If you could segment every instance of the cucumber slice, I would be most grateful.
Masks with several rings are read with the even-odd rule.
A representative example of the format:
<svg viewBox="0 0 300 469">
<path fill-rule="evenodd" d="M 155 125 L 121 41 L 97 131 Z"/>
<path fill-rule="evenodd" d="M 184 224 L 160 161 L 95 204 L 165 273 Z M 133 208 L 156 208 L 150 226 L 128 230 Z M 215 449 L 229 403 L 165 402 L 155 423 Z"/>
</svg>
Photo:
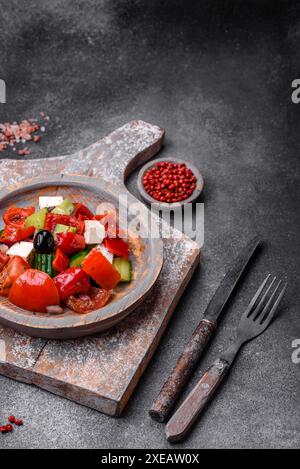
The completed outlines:
<svg viewBox="0 0 300 469">
<path fill-rule="evenodd" d="M 113 264 L 114 266 L 121 276 L 121 282 L 131 282 L 132 278 L 132 264 L 129 260 L 118 257 L 114 259 Z"/>
<path fill-rule="evenodd" d="M 55 208 L 53 209 L 51 213 L 56 214 L 66 215 L 70 215 L 74 212 L 75 208 L 75 207 L 71 201 L 67 199 L 65 199 L 62 203 Z"/>
<path fill-rule="evenodd" d="M 76 233 L 76 231 L 77 231 L 75 227 L 71 227 L 66 225 L 58 224 L 54 227 L 53 235 L 56 240 L 56 236 L 58 233 L 62 233 L 71 232 Z"/>
<path fill-rule="evenodd" d="M 25 222 L 25 228 L 32 227 L 33 225 L 36 229 L 41 230 L 44 228 L 46 216 L 48 212 L 49 211 L 45 208 L 44 208 L 33 214 L 28 217 L 27 218 Z"/>
<path fill-rule="evenodd" d="M 80 267 L 83 261 L 87 256 L 90 252 L 90 249 L 86 249 L 77 253 L 72 256 L 71 257 L 70 267 Z"/>
<path fill-rule="evenodd" d="M 37 254 L 37 252 L 34 256 L 34 268 L 38 270 L 41 270 L 41 254 Z"/>
<path fill-rule="evenodd" d="M 38 270 L 42 271 L 46 273 L 51 277 L 54 277 L 56 273 L 55 272 L 52 264 L 54 259 L 54 255 L 52 254 L 40 254 L 36 253 L 34 257 L 34 268 Z"/>
</svg>

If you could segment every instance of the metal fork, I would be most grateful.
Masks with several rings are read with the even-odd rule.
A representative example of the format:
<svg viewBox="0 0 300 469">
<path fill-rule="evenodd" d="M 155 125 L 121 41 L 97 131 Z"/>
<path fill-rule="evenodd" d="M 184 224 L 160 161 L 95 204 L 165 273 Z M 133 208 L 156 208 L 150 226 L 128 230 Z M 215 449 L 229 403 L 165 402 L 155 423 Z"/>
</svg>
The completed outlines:
<svg viewBox="0 0 300 469">
<path fill-rule="evenodd" d="M 276 285 L 276 276 L 272 280 L 269 274 L 256 293 L 242 317 L 238 327 L 236 339 L 229 349 L 211 366 L 175 413 L 166 426 L 166 436 L 168 441 L 173 442 L 182 440 L 187 434 L 197 419 L 204 408 L 224 379 L 233 363 L 242 345 L 258 336 L 264 332 L 270 324 L 275 315 L 277 309 L 287 287 L 287 283 L 283 284 L 280 280 Z"/>
</svg>

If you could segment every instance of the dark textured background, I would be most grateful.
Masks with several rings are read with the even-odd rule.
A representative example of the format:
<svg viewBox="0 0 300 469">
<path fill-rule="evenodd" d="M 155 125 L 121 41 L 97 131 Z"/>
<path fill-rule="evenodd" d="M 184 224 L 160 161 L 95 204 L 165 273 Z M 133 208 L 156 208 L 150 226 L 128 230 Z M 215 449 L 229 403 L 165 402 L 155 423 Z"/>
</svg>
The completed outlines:
<svg viewBox="0 0 300 469">
<path fill-rule="evenodd" d="M 163 381 L 198 321 L 235 252 L 257 230 L 267 243 L 245 279 L 223 322 L 217 338 L 198 370 L 197 375 L 226 347 L 239 315 L 258 284 L 269 271 L 287 276 L 290 285 L 280 317 L 264 335 L 246 347 L 238 360 L 229 380 L 207 411 L 191 437 L 181 446 L 186 448 L 223 447 L 299 447 L 300 398 L 299 366 L 291 364 L 292 340 L 300 337 L 299 286 L 299 185 L 299 127 L 300 107 L 291 103 L 291 81 L 300 77 L 300 9 L 297 1 L 229 1 L 175 0 L 163 1 L 87 0 L 7 2 L 0 0 L 0 77 L 7 82 L 7 105 L 0 105 L 0 121 L 35 117 L 42 110 L 52 117 L 47 134 L 41 144 L 34 147 L 32 157 L 47 157 L 76 152 L 131 119 L 140 118 L 166 128 L 167 138 L 163 155 L 174 155 L 193 161 L 203 173 L 206 181 L 205 201 L 206 211 L 205 242 L 201 268 L 194 277 L 173 318 L 155 357 L 140 383 L 122 419 L 115 420 L 32 387 L 0 377 L 0 417 L 4 418 L 11 412 L 24 417 L 27 424 L 12 435 L 0 437 L 0 447 L 11 448 L 92 448 L 168 448 L 161 425 L 150 420 L 147 412 Z M 137 194 L 134 175 L 129 182 L 130 189 Z"/>
</svg>

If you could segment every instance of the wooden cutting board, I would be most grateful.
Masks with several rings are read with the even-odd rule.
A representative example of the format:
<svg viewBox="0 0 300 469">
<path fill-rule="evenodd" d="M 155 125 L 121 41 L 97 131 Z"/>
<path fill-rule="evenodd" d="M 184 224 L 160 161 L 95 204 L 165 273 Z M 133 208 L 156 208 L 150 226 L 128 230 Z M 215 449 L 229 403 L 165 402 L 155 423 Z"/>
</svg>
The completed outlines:
<svg viewBox="0 0 300 469">
<path fill-rule="evenodd" d="M 112 416 L 120 416 L 143 372 L 152 358 L 164 331 L 181 296 L 199 262 L 200 250 L 199 245 L 184 236 L 164 239 L 164 264 L 162 272 L 151 294 L 144 303 L 127 318 L 117 326 L 104 333 L 76 340 L 58 341 L 29 337 L 0 326 L 0 373 L 8 377 L 43 388 L 54 393 Z M 73 155 L 39 160 L 0 160 L 0 175 L 1 187 L 21 185 L 27 180 L 43 175 L 78 174 L 100 178 L 123 188 L 125 180 L 132 171 L 158 153 L 163 143 L 164 130 L 156 126 L 140 121 L 132 121 L 91 146 Z M 162 230 L 170 228 L 163 221 Z"/>
</svg>

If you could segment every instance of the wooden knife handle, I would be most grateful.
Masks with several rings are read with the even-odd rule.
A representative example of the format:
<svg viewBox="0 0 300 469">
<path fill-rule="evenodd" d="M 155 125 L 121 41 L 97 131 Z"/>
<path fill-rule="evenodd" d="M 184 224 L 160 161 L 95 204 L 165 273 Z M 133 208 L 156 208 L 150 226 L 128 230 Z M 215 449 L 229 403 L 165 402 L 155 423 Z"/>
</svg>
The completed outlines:
<svg viewBox="0 0 300 469">
<path fill-rule="evenodd" d="M 171 442 L 176 442 L 182 440 L 187 434 L 208 402 L 213 396 L 228 372 L 230 366 L 224 359 L 218 359 L 203 376 L 183 403 L 178 409 L 168 423 L 165 429 L 167 440 Z"/>
<path fill-rule="evenodd" d="M 187 382 L 195 368 L 204 350 L 216 328 L 215 324 L 207 320 L 202 320 L 195 330 L 186 348 L 178 360 L 170 375 L 164 384 L 158 396 L 149 412 L 150 416 L 157 421 L 162 422 L 166 421 L 170 413 L 174 407 L 181 393 L 183 388 Z"/>
</svg>

